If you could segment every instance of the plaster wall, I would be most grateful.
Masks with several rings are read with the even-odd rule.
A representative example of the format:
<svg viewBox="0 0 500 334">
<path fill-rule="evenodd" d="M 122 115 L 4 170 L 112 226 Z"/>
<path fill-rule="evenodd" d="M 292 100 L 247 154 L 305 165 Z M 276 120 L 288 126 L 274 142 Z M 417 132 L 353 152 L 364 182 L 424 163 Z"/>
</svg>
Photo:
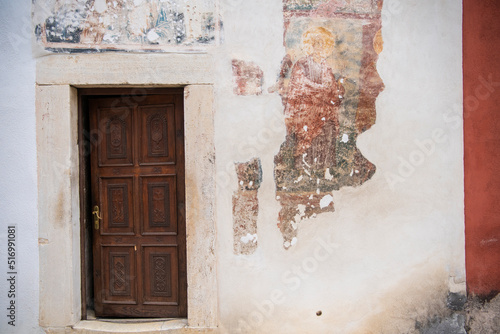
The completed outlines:
<svg viewBox="0 0 500 334">
<path fill-rule="evenodd" d="M 279 95 L 268 93 L 268 88 L 275 84 L 280 70 L 280 62 L 284 55 L 282 9 L 281 2 L 259 1 L 222 1 L 221 9 L 225 30 L 225 42 L 216 51 L 216 137 L 218 200 L 217 212 L 219 268 L 219 297 L 221 328 L 228 333 L 248 332 L 325 333 L 402 333 L 417 331 L 417 327 L 446 312 L 446 299 L 449 292 L 465 293 L 462 147 L 461 96 L 461 3 L 456 1 L 384 1 L 382 12 L 382 36 L 385 44 L 376 66 L 386 88 L 377 99 L 377 120 L 373 127 L 358 137 L 358 146 L 364 156 L 378 167 L 372 179 L 357 187 L 345 187 L 332 192 L 336 210 L 301 222 L 297 243 L 288 250 L 283 249 L 277 218 L 280 207 L 276 197 L 273 170 L 273 159 L 285 137 L 283 108 Z M 258 248 L 250 255 L 233 255 L 232 193 L 238 189 L 238 180 L 234 167 L 234 162 L 246 162 L 257 156 L 262 161 L 262 182 L 259 189 Z M 250 96 L 236 96 L 229 78 L 231 58 L 240 59 L 257 64 L 263 71 L 263 94 Z"/>
<path fill-rule="evenodd" d="M 3 1 L 0 5 L 0 26 L 3 32 L 0 37 L 0 64 L 1 78 L 0 101 L 0 174 L 2 175 L 0 183 L 0 210 L 2 218 L 0 220 L 0 261 L 1 265 L 0 284 L 0 333 L 33 333 L 42 332 L 38 328 L 38 266 L 37 189 L 35 131 L 35 61 L 31 55 L 31 1 Z M 16 316 L 15 327 L 8 325 L 7 304 L 11 299 L 7 297 L 10 286 L 7 281 L 7 226 L 16 225 L 16 291 L 15 296 Z"/>
<path fill-rule="evenodd" d="M 40 142 L 39 172 L 53 170 L 48 158 L 53 156 L 68 172 L 40 175 L 39 193 L 48 195 L 40 198 L 40 222 L 41 252 L 41 302 L 46 315 L 40 319 L 40 325 L 63 333 L 79 320 L 78 286 L 79 241 L 74 203 L 78 196 L 72 172 L 78 169 L 71 129 L 76 126 L 74 85 L 84 87 L 104 85 L 161 86 L 199 84 L 187 90 L 186 107 L 189 112 L 186 122 L 197 136 L 187 135 L 186 147 L 191 154 L 192 180 L 187 179 L 187 191 L 193 195 L 188 204 L 188 246 L 190 236 L 198 240 L 187 250 L 193 276 L 190 305 L 208 306 L 188 320 L 190 327 L 204 331 L 218 323 L 221 333 L 407 333 L 416 332 L 435 318 L 448 315 L 447 296 L 451 293 L 465 293 L 462 145 L 461 3 L 456 1 L 385 0 L 382 10 L 382 37 L 385 43 L 376 66 L 386 88 L 377 99 L 377 119 L 375 125 L 358 137 L 357 145 L 365 157 L 378 168 L 372 178 L 358 187 L 347 187 L 331 192 L 336 209 L 302 221 L 297 242 L 288 249 L 283 248 L 283 238 L 277 226 L 280 208 L 273 178 L 274 158 L 286 136 L 281 96 L 268 90 L 276 84 L 284 54 L 282 1 L 261 1 L 220 0 L 220 13 L 224 26 L 221 45 L 207 46 L 203 54 L 106 54 L 56 55 L 38 59 L 38 121 L 40 138 L 51 142 Z M 235 164 L 249 161 L 260 158 L 263 179 L 258 190 L 257 247 L 250 255 L 236 255 L 233 251 L 233 194 L 239 188 Z M 16 176 L 30 166 L 21 180 L 26 183 L 21 194 L 36 194 L 35 183 L 33 69 L 26 45 L 23 82 L 11 72 L 17 87 L 31 87 L 21 100 L 27 105 L 20 115 L 15 109 L 1 116 L 31 121 L 32 127 L 21 127 L 28 136 L 19 141 L 20 147 L 32 149 L 32 159 L 7 157 L 17 165 L 1 165 Z M 29 332 L 36 331 L 37 298 L 38 264 L 36 254 L 36 197 L 31 196 L 32 219 L 26 220 L 26 236 L 22 262 L 29 266 L 21 278 L 33 280 L 19 285 L 33 292 L 22 298 Z M 259 95 L 235 95 L 232 67 L 233 59 L 250 62 L 262 70 L 262 89 Z M 44 109 L 62 115 L 53 121 L 62 129 L 54 139 L 47 119 L 43 119 Z M 118 329 L 93 324 L 93 329 L 81 323 L 74 327 L 75 332 L 95 332 Z M 60 273 L 64 305 L 57 305 L 57 285 L 53 281 Z M 215 169 L 197 168 L 198 158 L 215 165 Z M 11 200 L 14 183 L 6 186 L 2 197 Z M 5 122 L 2 137 L 14 131 L 13 122 Z M 57 206 L 59 187 L 65 188 L 61 206 Z M 29 212 L 23 205 L 10 219 Z M 18 16 L 28 15 L 30 9 L 19 6 Z M 51 274 L 55 261 L 65 267 Z M 21 59 L 4 50 L 5 55 L 22 63 Z M 203 288 L 217 284 L 218 293 Z M 183 66 L 189 69 L 185 77 L 178 69 Z M 52 243 L 52 236 L 62 244 Z"/>
</svg>

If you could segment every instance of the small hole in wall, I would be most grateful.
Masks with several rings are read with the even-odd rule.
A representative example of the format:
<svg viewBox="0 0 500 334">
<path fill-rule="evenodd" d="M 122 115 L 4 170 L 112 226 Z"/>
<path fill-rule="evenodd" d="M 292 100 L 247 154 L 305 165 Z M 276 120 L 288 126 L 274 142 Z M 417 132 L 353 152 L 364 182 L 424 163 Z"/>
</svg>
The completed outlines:
<svg viewBox="0 0 500 334">
<path fill-rule="evenodd" d="M 316 312 L 317 317 L 318 316 L 321 316 L 322 315 L 322 311 L 320 310 Z"/>
</svg>

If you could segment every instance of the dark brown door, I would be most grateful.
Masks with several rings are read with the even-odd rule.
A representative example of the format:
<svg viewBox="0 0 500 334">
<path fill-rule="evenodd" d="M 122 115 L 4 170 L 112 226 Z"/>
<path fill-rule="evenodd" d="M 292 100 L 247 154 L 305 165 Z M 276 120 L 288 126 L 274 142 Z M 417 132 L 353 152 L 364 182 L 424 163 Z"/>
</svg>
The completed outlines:
<svg viewBox="0 0 500 334">
<path fill-rule="evenodd" d="M 132 317 L 187 317 L 187 305 L 185 211 L 183 119 L 183 93 L 178 91 L 174 94 L 151 95 L 141 96 L 93 97 L 89 99 L 90 133 L 92 137 L 91 168 L 94 281 L 95 316 Z"/>
</svg>

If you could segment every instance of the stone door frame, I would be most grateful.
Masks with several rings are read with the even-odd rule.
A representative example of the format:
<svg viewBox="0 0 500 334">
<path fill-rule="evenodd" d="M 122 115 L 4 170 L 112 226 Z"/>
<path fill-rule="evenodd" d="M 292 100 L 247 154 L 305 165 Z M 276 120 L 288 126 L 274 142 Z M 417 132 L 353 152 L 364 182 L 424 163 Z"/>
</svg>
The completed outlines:
<svg viewBox="0 0 500 334">
<path fill-rule="evenodd" d="M 187 261 L 188 291 L 188 321 L 172 322 L 173 330 L 180 327 L 213 330 L 218 326 L 218 302 L 216 274 L 215 177 L 214 121 L 213 98 L 213 60 L 209 54 L 195 54 L 102 54 L 52 55 L 37 59 L 36 102 L 37 156 L 38 168 L 39 252 L 39 268 L 40 272 L 39 291 L 40 326 L 53 332 L 67 332 L 69 328 L 89 330 L 93 328 L 104 332 L 110 324 L 82 320 L 82 287 L 80 201 L 80 176 L 78 134 L 78 88 L 121 87 L 184 87 L 186 195 Z M 168 322 L 161 326 L 162 331 L 169 328 Z"/>
</svg>

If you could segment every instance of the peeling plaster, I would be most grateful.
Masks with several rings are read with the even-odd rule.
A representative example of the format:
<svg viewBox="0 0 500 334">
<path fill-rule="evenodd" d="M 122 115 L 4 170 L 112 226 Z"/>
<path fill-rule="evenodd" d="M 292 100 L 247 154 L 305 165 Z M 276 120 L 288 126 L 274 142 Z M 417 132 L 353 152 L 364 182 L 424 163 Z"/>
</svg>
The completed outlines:
<svg viewBox="0 0 500 334">
<path fill-rule="evenodd" d="M 292 244 L 292 239 L 297 237 L 298 222 L 321 212 L 334 212 L 333 198 L 330 193 L 345 186 L 359 186 L 371 178 L 377 168 L 364 157 L 356 146 L 356 137 L 375 123 L 375 99 L 384 87 L 375 67 L 382 45 L 380 30 L 381 24 L 380 12 L 382 2 L 364 1 L 318 1 L 284 0 L 285 35 L 284 42 L 287 53 L 282 62 L 282 67 L 276 88 L 271 91 L 278 91 L 282 97 L 287 133 L 286 138 L 275 158 L 276 193 L 281 205 L 278 225 L 283 235 L 283 246 L 288 249 Z M 298 205 L 306 205 L 306 214 L 297 214 Z"/>
<path fill-rule="evenodd" d="M 262 94 L 263 72 L 255 63 L 251 62 L 247 62 L 240 60 L 232 59 L 232 67 L 234 83 L 234 88 L 233 92 L 237 95 L 258 95 Z"/>
<path fill-rule="evenodd" d="M 454 261 L 460 262 L 460 253 L 451 255 L 437 268 L 419 268 L 415 264 L 423 249 L 439 236 L 453 233 L 461 221 L 452 214 L 462 210 L 427 205 L 434 197 L 419 202 L 419 195 L 425 194 L 409 182 L 411 193 L 398 192 L 393 196 L 409 198 L 407 202 L 396 201 L 385 193 L 372 195 L 383 187 L 374 180 L 359 189 L 346 189 L 346 186 L 357 186 L 371 178 L 375 170 L 357 150 L 356 143 L 358 134 L 370 128 L 375 122 L 374 96 L 369 94 L 362 95 L 361 85 L 371 92 L 383 86 L 378 78 L 371 83 L 370 74 L 376 75 L 374 63 L 362 72 L 361 63 L 377 60 L 375 54 L 380 54 L 383 43 L 379 28 L 373 38 L 371 34 L 377 28 L 370 24 L 377 21 L 377 14 L 365 14 L 376 6 L 377 1 L 292 1 L 300 5 L 312 4 L 309 12 L 317 16 L 302 16 L 303 10 L 295 12 L 285 10 L 285 26 L 291 31 L 285 35 L 287 39 L 287 53 L 281 70 L 280 83 L 274 90 L 279 92 L 284 106 L 293 65 L 304 55 L 300 45 L 301 33 L 307 29 L 300 25 L 325 25 L 334 35 L 345 30 L 349 33 L 337 38 L 333 54 L 326 58 L 326 63 L 346 92 L 336 95 L 342 102 L 328 101 L 337 108 L 339 127 L 335 141 L 327 142 L 335 148 L 335 155 L 324 158 L 308 151 L 299 156 L 296 163 L 283 172 L 275 170 L 275 175 L 280 174 L 280 191 L 274 196 L 274 185 L 270 182 L 258 190 L 260 198 L 277 199 L 279 204 L 291 202 L 290 223 L 282 226 L 295 230 L 283 244 L 288 247 L 298 244 L 305 247 L 297 247 L 285 253 L 275 249 L 279 234 L 275 229 L 274 223 L 262 225 L 258 232 L 254 218 L 260 213 L 261 224 L 275 221 L 279 207 L 261 201 L 259 208 L 253 182 L 239 177 L 235 185 L 238 205 L 245 209 L 241 211 L 246 217 L 242 222 L 249 224 L 248 231 L 237 236 L 230 234 L 235 231 L 229 226 L 236 220 L 231 221 L 231 194 L 226 198 L 221 196 L 224 210 L 218 208 L 219 218 L 218 222 L 220 250 L 219 274 L 217 279 L 219 284 L 221 322 L 218 327 L 231 326 L 231 321 L 239 321 L 238 314 L 254 326 L 256 312 L 261 312 L 261 305 L 269 306 L 258 302 L 269 300 L 273 287 L 282 288 L 275 278 L 295 259 L 310 264 L 310 257 L 299 257 L 316 241 L 314 237 L 324 232 L 339 239 L 339 246 L 322 260 L 312 273 L 307 272 L 307 277 L 294 275 L 292 279 L 299 280 L 301 286 L 294 291 L 286 290 L 287 304 L 276 303 L 273 307 L 274 313 L 262 311 L 262 318 L 274 324 L 274 330 L 255 326 L 251 332 L 281 332 L 298 333 L 307 331 L 328 332 L 325 326 L 335 323 L 347 333 L 381 332 L 386 333 L 404 333 L 403 328 L 413 333 L 433 333 L 431 328 L 441 328 L 447 320 L 459 322 L 460 317 L 455 317 L 456 313 L 450 313 L 447 301 L 450 297 L 451 288 L 443 283 L 447 278 L 442 268 L 461 269 Z M 231 119 L 233 109 L 242 107 L 242 101 L 254 102 L 253 97 L 243 98 L 232 96 L 231 73 L 227 71 L 216 80 L 219 86 L 228 85 L 227 94 L 239 102 L 216 110 L 221 119 Z M 193 202 L 193 207 L 203 208 L 200 212 L 212 212 L 214 206 L 204 207 L 208 195 L 213 194 L 214 185 L 213 177 L 202 171 L 200 175 L 205 174 L 206 185 L 197 185 L 196 189 L 201 189 Z M 360 218 L 350 214 L 337 220 L 338 215 L 325 215 L 317 220 L 319 224 L 300 224 L 303 220 L 316 217 L 318 213 L 334 210 L 332 200 L 327 207 L 322 207 L 321 201 L 335 195 L 338 214 L 342 216 L 346 211 L 361 209 Z M 263 256 L 231 256 L 231 239 L 256 247 L 258 242 Z M 232 172 L 233 161 L 245 161 L 256 154 L 239 155 L 219 143 L 217 157 L 229 157 L 229 171 Z M 209 250 L 198 248 L 192 252 L 194 258 L 204 263 L 214 254 L 215 239 L 204 238 L 211 245 Z M 439 239 L 444 243 L 435 250 L 435 254 L 445 254 L 456 245 L 455 235 Z M 420 211 L 422 203 L 447 216 L 435 221 Z M 203 224 L 193 224 L 188 231 L 190 238 L 197 233 L 205 236 L 206 230 L 199 231 L 210 225 L 202 220 Z M 222 137 L 229 127 L 218 125 L 216 135 L 219 140 L 238 140 L 236 135 Z M 225 66 L 231 64 L 232 56 L 239 51 L 240 45 L 232 46 L 236 49 L 228 55 L 217 54 L 217 58 L 222 58 Z M 404 89 L 411 89 L 413 84 L 386 74 L 387 83 L 408 84 Z M 395 219 L 402 229 L 366 230 L 367 225 L 377 228 L 393 224 Z M 394 66 L 405 54 L 392 55 L 385 60 L 387 66 Z M 273 167 L 271 158 L 262 154 L 266 175 Z M 191 294 L 191 298 L 201 305 L 218 298 L 204 298 Z M 363 27 L 361 23 L 367 23 L 370 32 L 364 35 L 361 47 L 358 38 Z M 76 58 L 82 73 L 89 70 L 82 64 L 89 55 L 81 55 Z M 454 194 L 459 193 L 446 182 L 438 181 L 443 190 Z M 334 290 L 325 290 L 327 285 L 336 287 L 340 290 L 354 292 L 348 295 L 336 294 Z M 318 14 L 318 8 L 329 3 L 329 16 Z M 264 68 L 267 76 L 278 72 L 270 73 L 264 59 L 253 58 Z M 372 255 L 373 267 L 367 268 L 360 260 Z M 199 137 L 196 146 L 200 149 L 207 147 L 206 137 Z M 190 286 L 202 291 L 207 291 L 205 284 L 190 282 Z M 151 65 L 150 55 L 142 55 L 143 59 L 138 65 Z M 456 154 L 442 157 L 451 160 L 451 169 L 457 165 Z M 384 168 L 378 161 L 387 163 L 392 157 L 383 157 L 376 161 L 381 173 Z M 199 161 L 214 160 L 214 155 L 198 155 Z M 403 115 L 403 119 L 394 120 L 394 124 L 400 126 L 409 120 Z M 441 201 L 443 206 L 456 203 L 448 197 Z M 265 107 L 252 105 L 258 117 Z M 258 99 L 268 101 L 272 97 L 263 93 Z M 394 135 L 393 131 L 386 126 L 381 128 L 389 135 Z M 204 266 L 207 272 L 215 272 L 215 266 Z M 301 127 L 309 133 L 312 126 L 308 123 Z M 308 315 L 313 315 L 315 323 L 305 330 L 307 325 L 312 323 Z M 389 48 L 398 46 L 403 42 L 388 43 Z M 324 160 L 333 161 L 335 157 L 335 164 L 325 166 Z M 415 245 L 416 239 L 432 241 Z M 390 251 L 381 252 L 385 245 L 391 245 Z M 391 102 L 384 107 L 388 109 L 398 105 Z M 321 308 L 323 317 L 317 318 L 316 313 Z M 198 314 L 201 322 L 208 317 L 203 314 Z M 196 274 L 205 281 L 208 274 Z M 198 223 L 201 216 L 197 215 L 191 219 Z M 379 152 L 390 152 L 387 148 L 380 147 Z M 301 225 L 303 239 L 297 236 Z M 461 286 L 452 288 L 458 292 L 464 290 Z M 280 16 L 279 12 L 269 16 L 273 19 Z M 203 119 L 204 112 L 192 119 Z M 397 239 L 401 234 L 407 237 L 404 241 Z M 354 272 L 351 267 L 356 265 L 360 273 Z M 426 177 L 438 175 L 425 171 Z M 271 49 L 276 53 L 278 48 L 274 43 Z M 311 147 L 317 145 L 315 137 L 311 142 Z M 248 6 L 254 8 L 263 4 L 256 3 Z M 399 272 L 394 269 L 403 267 L 403 261 L 406 267 Z M 451 98 L 443 97 L 442 101 L 451 102 Z M 150 32 L 151 39 L 155 40 L 154 31 Z M 273 150 L 281 143 L 272 143 Z M 364 47 L 369 45 L 373 45 L 373 51 Z M 201 106 L 209 100 L 200 99 Z M 343 192 L 340 196 L 336 190 L 341 188 Z M 222 100 L 223 94 L 219 93 L 217 99 Z M 376 133 L 375 127 L 367 136 Z M 402 26 L 407 30 L 416 26 Z M 320 120 L 324 122 L 328 121 L 324 115 Z M 403 36 L 408 35 L 408 31 L 403 29 Z M 256 279 L 260 279 L 259 284 L 252 284 Z M 347 224 L 329 224 L 336 221 Z M 300 320 L 295 315 L 298 311 L 301 315 Z M 423 46 L 422 50 L 429 51 L 429 47 Z M 444 20 L 446 25 L 454 20 Z M 338 44 L 339 40 L 351 42 Z M 446 5 L 447 10 L 456 6 Z M 397 257 L 393 254 L 409 254 Z M 192 322 L 201 327 L 198 320 Z M 230 253 L 225 251 L 225 242 Z M 485 243 L 484 247 L 489 247 L 491 243 Z M 428 2 L 423 6 L 431 8 Z M 350 139 L 344 142 L 344 135 Z M 352 233 L 345 232 L 352 227 Z M 368 166 L 366 170 L 358 166 Z M 291 171 L 299 171 L 293 176 Z M 452 170 L 449 175 L 457 175 Z M 360 308 L 367 312 L 357 312 Z M 191 94 L 188 88 L 186 97 Z M 235 126 L 236 132 L 242 129 Z M 359 9 L 353 7 L 357 2 Z M 363 297 L 361 290 L 367 292 Z M 414 100 L 405 98 L 409 103 Z M 189 37 L 189 28 L 185 32 Z M 387 41 L 391 42 L 391 33 Z M 429 122 L 431 127 L 437 124 Z M 369 222 L 363 221 L 369 216 Z M 240 303 L 247 299 L 249 303 Z M 444 164 L 437 164 L 442 169 Z M 231 328 L 228 333 L 235 333 Z M 431 23 L 437 20 L 432 17 Z M 445 69 L 448 76 L 451 72 Z M 330 125 L 329 130 L 336 128 Z M 403 275 L 406 279 L 400 280 Z"/>
<path fill-rule="evenodd" d="M 233 249 L 235 254 L 252 254 L 256 250 L 258 245 L 257 222 L 259 210 L 258 196 L 258 190 L 262 181 L 262 169 L 260 159 L 254 158 L 249 161 L 241 163 L 235 163 L 236 172 L 238 177 L 238 188 L 233 195 Z"/>
<path fill-rule="evenodd" d="M 473 298 L 468 302 L 467 309 L 467 321 L 468 333 L 472 334 L 493 333 L 497 333 L 500 329 L 500 295 L 497 295 L 496 297 L 488 301 L 483 301 Z"/>
</svg>

